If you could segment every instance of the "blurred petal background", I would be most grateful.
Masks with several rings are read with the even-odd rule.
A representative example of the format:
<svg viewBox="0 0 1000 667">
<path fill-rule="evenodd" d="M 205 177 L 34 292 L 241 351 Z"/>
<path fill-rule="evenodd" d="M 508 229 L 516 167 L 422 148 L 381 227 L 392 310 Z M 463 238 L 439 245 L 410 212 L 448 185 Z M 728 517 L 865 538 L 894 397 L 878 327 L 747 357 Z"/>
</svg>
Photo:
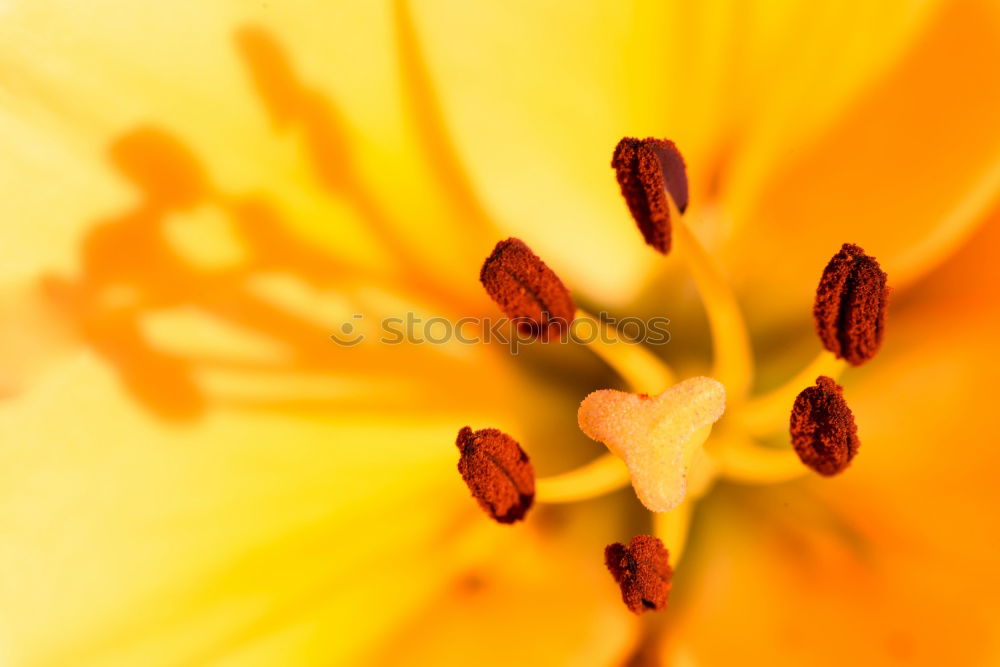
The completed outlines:
<svg viewBox="0 0 1000 667">
<path fill-rule="evenodd" d="M 890 0 L 883 2 L 397 2 L 0 0 L 0 430 L 0 665 L 528 665 L 923 664 L 990 665 L 1000 661 L 1000 575 L 996 573 L 998 452 L 992 430 L 1000 288 L 1000 5 L 983 0 Z M 515 357 L 498 345 L 379 345 L 378 320 L 408 312 L 450 319 L 496 315 L 477 281 L 478 266 L 499 237 L 519 235 L 559 273 L 581 304 L 622 314 L 671 317 L 672 340 L 661 353 L 681 370 L 705 372 L 709 347 L 705 320 L 688 277 L 643 245 L 625 211 L 607 163 L 623 135 L 670 137 L 686 155 L 692 188 L 694 230 L 727 270 L 751 326 L 761 390 L 776 385 L 806 363 L 817 349 L 809 312 L 821 267 L 843 241 L 858 243 L 881 261 L 894 288 L 886 346 L 876 361 L 844 378 L 864 446 L 848 474 L 763 487 L 719 483 L 700 506 L 667 612 L 635 619 L 600 563 L 603 545 L 648 529 L 648 517 L 629 490 L 572 506 L 539 506 L 517 527 L 494 526 L 479 512 L 455 470 L 457 429 L 493 426 L 516 435 L 542 475 L 565 470 L 603 451 L 576 428 L 576 405 L 588 391 L 618 382 L 605 366 L 574 346 L 531 346 Z M 329 335 L 368 334 L 357 346 L 337 346 Z"/>
</svg>

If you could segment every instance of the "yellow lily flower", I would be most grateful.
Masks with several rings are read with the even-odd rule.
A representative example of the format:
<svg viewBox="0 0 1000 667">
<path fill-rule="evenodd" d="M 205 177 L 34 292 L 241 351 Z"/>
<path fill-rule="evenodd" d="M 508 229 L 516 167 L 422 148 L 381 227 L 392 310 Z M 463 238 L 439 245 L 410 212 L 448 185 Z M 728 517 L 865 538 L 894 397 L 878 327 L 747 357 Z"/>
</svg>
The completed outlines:
<svg viewBox="0 0 1000 667">
<path fill-rule="evenodd" d="M 0 529 L 0 665 L 618 664 L 843 663 L 991 664 L 1000 658 L 994 469 L 990 391 L 997 364 L 1000 204 L 1000 8 L 990 0 L 853 2 L 603 2 L 587 6 L 538 3 L 149 3 L 0 0 L 0 129 L 4 264 L 0 270 Z M 832 480 L 812 474 L 794 459 L 772 413 L 787 422 L 786 388 L 818 350 L 809 312 L 820 270 L 843 242 L 857 242 L 878 258 L 894 289 L 886 347 L 874 362 L 841 378 L 864 445 L 849 471 Z M 531 343 L 515 356 L 499 345 L 378 344 L 380 322 L 408 313 L 449 322 L 498 314 L 476 277 L 493 244 L 511 235 L 525 239 L 585 305 L 641 317 L 668 316 L 672 339 L 661 353 L 613 343 L 602 347 Z M 578 429 L 578 405 L 594 390 L 663 391 L 676 378 L 709 374 L 726 386 L 727 415 L 683 439 L 687 501 L 654 518 L 627 489 L 628 470 Z M 683 150 L 692 201 L 676 231 L 680 258 L 662 257 L 641 243 L 607 163 L 621 136 L 667 136 Z M 467 424 L 514 434 L 538 471 L 539 499 L 523 523 L 497 527 L 476 507 L 456 470 L 455 432 Z M 669 608 L 636 619 L 601 562 L 606 545 L 650 531 L 664 537 L 674 570 Z M 776 447 L 740 449 L 747 432 Z"/>
</svg>

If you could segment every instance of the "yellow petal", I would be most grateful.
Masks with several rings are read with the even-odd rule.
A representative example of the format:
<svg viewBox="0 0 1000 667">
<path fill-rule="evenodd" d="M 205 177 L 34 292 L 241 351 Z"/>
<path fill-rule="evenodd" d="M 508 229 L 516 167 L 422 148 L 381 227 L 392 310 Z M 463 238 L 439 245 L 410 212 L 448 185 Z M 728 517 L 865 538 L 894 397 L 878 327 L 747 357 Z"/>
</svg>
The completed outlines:
<svg viewBox="0 0 1000 667">
<path fill-rule="evenodd" d="M 9 152 L 0 172 L 6 182 L 17 182 L 1 209 L 7 219 L 38 219 L 38 223 L 5 228 L 5 246 L 22 259 L 4 266 L 4 276 L 29 276 L 40 266 L 70 268 L 81 232 L 136 199 L 130 183 L 107 164 L 108 147 L 137 127 L 155 127 L 179 143 L 204 169 L 219 195 L 235 198 L 264 192 L 285 227 L 283 236 L 310 244 L 327 256 L 368 266 L 402 262 L 396 251 L 409 249 L 408 258 L 422 257 L 421 266 L 440 283 L 446 275 L 455 290 L 473 293 L 479 253 L 459 254 L 474 222 L 459 214 L 435 172 L 427 169 L 419 134 L 408 122 L 406 98 L 398 85 L 395 36 L 388 7 L 300 8 L 224 3 L 209 10 L 195 2 L 141 9 L 106 1 L 81 14 L 70 1 L 50 0 L 10 5 L 0 26 L 0 67 L 17 74 L 5 80 L 0 131 Z M 284 90 L 298 90 L 311 102 L 275 124 L 268 89 L 259 85 L 263 70 L 282 72 Z M 330 25 L 353 26 L 331 41 Z M 247 33 L 261 37 L 248 47 Z M 394 249 L 383 245 L 396 238 Z"/>
<path fill-rule="evenodd" d="M 742 287 L 751 316 L 775 326 L 792 314 L 805 312 L 811 303 L 815 282 L 826 260 L 843 241 L 857 243 L 879 259 L 897 290 L 905 287 L 963 240 L 995 196 L 1000 179 L 1000 130 L 994 120 L 1000 110 L 1000 76 L 990 64 L 1000 58 L 1000 19 L 995 11 L 978 2 L 961 2 L 944 5 L 906 55 L 816 139 L 787 152 L 785 160 L 756 194 L 751 205 L 734 211 L 740 228 L 729 246 L 735 277 Z"/>
<path fill-rule="evenodd" d="M 398 665 L 402 649 L 408 664 L 429 666 L 474 663 L 480 665 L 544 664 L 602 665 L 622 663 L 636 640 L 638 625 L 622 603 L 620 593 L 604 566 L 602 556 L 604 545 L 618 539 L 616 502 L 588 503 L 588 513 L 577 513 L 568 528 L 565 524 L 556 527 L 540 518 L 543 532 L 525 535 L 529 527 L 504 549 L 440 591 L 440 595 L 385 638 L 382 648 L 373 654 L 372 664 Z"/>
<path fill-rule="evenodd" d="M 743 8 L 724 2 L 642 2 L 625 5 L 614 1 L 572 6 L 520 3 L 484 7 L 459 3 L 414 4 L 413 13 L 444 114 L 473 184 L 504 228 L 522 237 L 548 260 L 556 262 L 567 281 L 601 300 L 622 303 L 632 296 L 656 258 L 642 244 L 621 201 L 609 165 L 613 145 L 624 135 L 669 137 L 678 143 L 691 169 L 695 201 L 712 191 L 720 155 L 731 153 L 737 140 L 754 141 L 754 151 L 785 138 L 773 130 L 822 124 L 890 61 L 918 28 L 930 3 L 894 2 L 817 5 L 792 2 L 755 3 Z M 815 86 L 819 68 L 830 77 L 824 90 L 802 95 L 803 85 Z"/>
<path fill-rule="evenodd" d="M 1 521 L 9 541 L 0 559 L 11 576 L 0 590 L 5 652 L 16 663 L 169 664 L 201 661 L 247 642 L 289 630 L 302 619 L 325 625 L 332 639 L 308 659 L 332 662 L 374 639 L 390 620 L 420 602 L 481 548 L 474 545 L 451 557 L 468 522 L 481 519 L 455 471 L 454 430 L 460 419 L 477 419 L 477 413 L 381 416 L 380 423 L 342 413 L 336 420 L 319 420 L 286 414 L 215 410 L 197 426 L 168 428 L 124 395 L 111 374 L 90 355 L 80 355 L 52 370 L 39 386 L 2 406 L 4 508 Z M 333 631 L 339 622 L 376 601 L 379 608 L 352 619 L 350 637 Z"/>
</svg>

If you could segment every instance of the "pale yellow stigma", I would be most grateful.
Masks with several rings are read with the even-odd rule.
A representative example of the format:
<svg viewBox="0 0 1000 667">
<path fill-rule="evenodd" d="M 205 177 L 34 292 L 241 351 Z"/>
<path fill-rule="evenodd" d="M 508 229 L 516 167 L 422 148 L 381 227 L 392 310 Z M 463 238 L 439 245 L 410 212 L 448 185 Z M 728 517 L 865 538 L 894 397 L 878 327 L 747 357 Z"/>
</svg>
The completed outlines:
<svg viewBox="0 0 1000 667">
<path fill-rule="evenodd" d="M 708 434 L 708 427 L 721 417 L 725 409 L 725 390 L 722 384 L 708 377 L 693 377 L 678 383 L 657 396 L 630 393 L 609 389 L 593 392 L 584 399 L 578 411 L 578 420 L 581 430 L 591 438 L 605 444 L 609 450 L 623 460 L 628 469 L 636 495 L 646 508 L 654 512 L 666 512 L 678 506 L 686 496 L 688 469 L 694 455 Z"/>
</svg>

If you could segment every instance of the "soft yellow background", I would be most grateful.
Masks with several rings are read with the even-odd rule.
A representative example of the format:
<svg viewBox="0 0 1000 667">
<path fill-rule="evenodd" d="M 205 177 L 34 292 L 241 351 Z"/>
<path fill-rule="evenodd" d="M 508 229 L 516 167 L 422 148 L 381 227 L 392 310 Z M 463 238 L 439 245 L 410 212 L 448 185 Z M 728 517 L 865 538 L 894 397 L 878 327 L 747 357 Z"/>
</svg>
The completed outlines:
<svg viewBox="0 0 1000 667">
<path fill-rule="evenodd" d="M 385 665 L 842 664 L 990 665 L 1000 661 L 995 407 L 1000 237 L 1000 8 L 974 0 L 573 2 L 461 2 L 0 0 L 0 665 Z M 670 137 L 689 162 L 695 231 L 731 278 L 752 329 L 762 390 L 791 375 L 818 350 L 809 314 L 814 286 L 824 263 L 844 241 L 858 243 L 881 261 L 895 287 L 885 348 L 873 362 L 843 379 L 864 443 L 852 469 L 833 481 L 813 477 L 769 488 L 720 483 L 700 506 L 667 613 L 637 620 L 625 610 L 599 556 L 603 545 L 649 528 L 630 490 L 570 507 L 536 508 L 525 525 L 493 526 L 475 507 L 455 470 L 457 429 L 494 426 L 516 434 L 542 474 L 563 471 L 601 451 L 575 428 L 575 405 L 587 392 L 616 380 L 584 350 L 533 348 L 516 357 L 495 346 L 335 346 L 326 338 L 354 313 L 365 313 L 363 327 L 407 310 L 450 317 L 497 315 L 476 281 L 479 264 L 499 237 L 517 234 L 547 261 L 587 307 L 673 320 L 665 357 L 687 373 L 708 368 L 707 328 L 687 277 L 640 242 L 608 168 L 612 148 L 622 135 Z"/>
</svg>

